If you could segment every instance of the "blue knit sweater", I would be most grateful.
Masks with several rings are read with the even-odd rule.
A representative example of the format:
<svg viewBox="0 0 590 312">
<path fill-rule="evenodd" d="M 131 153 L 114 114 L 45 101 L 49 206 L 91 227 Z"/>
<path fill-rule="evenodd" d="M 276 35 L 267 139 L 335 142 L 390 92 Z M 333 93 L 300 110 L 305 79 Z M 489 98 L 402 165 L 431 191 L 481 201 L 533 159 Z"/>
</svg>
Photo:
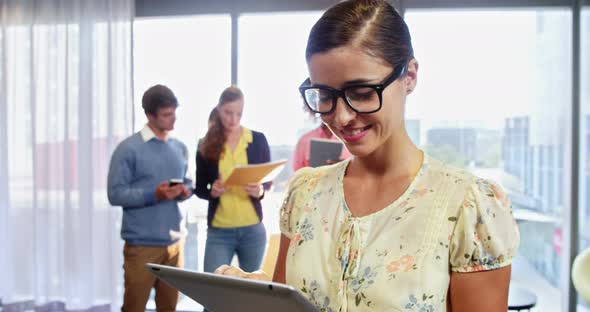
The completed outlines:
<svg viewBox="0 0 590 312">
<path fill-rule="evenodd" d="M 155 190 L 159 183 L 173 178 L 185 180 L 185 184 L 190 188 L 192 181 L 185 179 L 187 167 L 187 148 L 183 143 L 173 138 L 165 141 L 153 138 L 145 143 L 139 131 L 120 143 L 114 152 L 111 159 L 108 177 L 108 199 L 113 206 L 123 206 L 123 218 L 121 230 L 121 236 L 129 245 L 156 246 L 167 246 L 178 240 L 181 235 L 181 229 L 182 215 L 179 209 L 177 200 L 168 200 L 156 201 Z"/>
</svg>

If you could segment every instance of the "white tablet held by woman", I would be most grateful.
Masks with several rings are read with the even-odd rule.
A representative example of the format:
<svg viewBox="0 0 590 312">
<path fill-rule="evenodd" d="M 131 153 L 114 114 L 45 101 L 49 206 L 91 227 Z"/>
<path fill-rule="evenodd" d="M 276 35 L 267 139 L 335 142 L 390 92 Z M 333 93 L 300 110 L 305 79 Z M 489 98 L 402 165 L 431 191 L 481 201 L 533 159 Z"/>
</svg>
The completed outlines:
<svg viewBox="0 0 590 312">
<path fill-rule="evenodd" d="M 183 269 L 173 267 L 147 263 L 145 267 L 158 278 L 199 303 L 207 309 L 214 312 L 237 311 L 247 312 L 251 311 L 264 312 L 268 311 L 295 312 L 311 312 L 317 310 L 299 291 L 292 287 L 284 284 L 245 279 Z"/>
</svg>

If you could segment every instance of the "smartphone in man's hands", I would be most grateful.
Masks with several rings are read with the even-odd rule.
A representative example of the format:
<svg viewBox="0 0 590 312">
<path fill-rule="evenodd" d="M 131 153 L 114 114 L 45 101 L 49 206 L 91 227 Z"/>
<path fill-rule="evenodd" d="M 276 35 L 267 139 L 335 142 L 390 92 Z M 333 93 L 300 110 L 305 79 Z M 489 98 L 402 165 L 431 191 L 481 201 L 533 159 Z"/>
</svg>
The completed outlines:
<svg viewBox="0 0 590 312">
<path fill-rule="evenodd" d="M 169 179 L 169 187 L 171 187 L 181 184 L 185 183 L 183 179 Z"/>
</svg>

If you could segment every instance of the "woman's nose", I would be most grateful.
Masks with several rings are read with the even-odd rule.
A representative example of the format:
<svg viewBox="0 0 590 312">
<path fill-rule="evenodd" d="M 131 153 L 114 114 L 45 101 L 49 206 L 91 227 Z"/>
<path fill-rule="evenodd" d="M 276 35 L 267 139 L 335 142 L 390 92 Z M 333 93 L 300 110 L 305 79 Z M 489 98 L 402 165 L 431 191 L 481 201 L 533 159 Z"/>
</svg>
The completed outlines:
<svg viewBox="0 0 590 312">
<path fill-rule="evenodd" d="M 357 113 L 346 103 L 342 97 L 337 98 L 336 106 L 332 113 L 334 120 L 338 126 L 346 126 L 356 117 Z"/>
</svg>

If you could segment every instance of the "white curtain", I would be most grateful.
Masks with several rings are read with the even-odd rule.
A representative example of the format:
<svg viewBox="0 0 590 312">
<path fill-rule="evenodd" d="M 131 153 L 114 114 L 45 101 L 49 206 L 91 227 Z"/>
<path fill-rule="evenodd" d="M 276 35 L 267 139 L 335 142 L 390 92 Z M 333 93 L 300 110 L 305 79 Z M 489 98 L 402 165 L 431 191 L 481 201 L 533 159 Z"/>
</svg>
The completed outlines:
<svg viewBox="0 0 590 312">
<path fill-rule="evenodd" d="M 132 21 L 134 14 L 134 0 L 0 0 L 0 295 L 4 311 L 37 310 L 115 311 L 119 309 L 122 296 L 122 242 L 119 236 L 121 210 L 108 205 L 105 188 L 109 157 L 116 144 L 131 133 L 133 116 L 132 85 Z"/>
</svg>

